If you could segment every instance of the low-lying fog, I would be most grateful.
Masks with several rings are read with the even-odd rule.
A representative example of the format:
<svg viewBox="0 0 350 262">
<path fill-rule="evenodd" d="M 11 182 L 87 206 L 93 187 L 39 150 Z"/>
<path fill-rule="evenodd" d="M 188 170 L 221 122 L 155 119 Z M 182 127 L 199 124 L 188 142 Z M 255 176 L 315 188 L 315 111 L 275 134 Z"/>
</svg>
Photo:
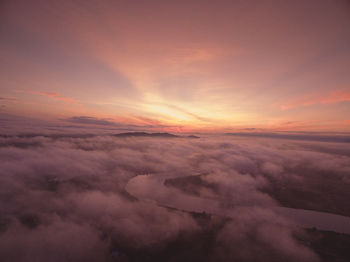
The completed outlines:
<svg viewBox="0 0 350 262">
<path fill-rule="evenodd" d="M 190 261 L 188 253 L 205 252 L 201 249 L 190 248 L 197 243 L 185 240 L 204 230 L 192 214 L 159 206 L 150 202 L 139 201 L 125 191 L 124 187 L 130 179 L 138 175 L 149 174 L 156 176 L 183 177 L 201 174 L 204 183 L 214 185 L 215 191 L 204 187 L 194 191 L 197 196 L 208 198 L 220 196 L 223 206 L 245 206 L 249 207 L 239 212 L 234 220 L 224 223 L 217 229 L 212 241 L 205 249 L 207 261 L 319 261 L 319 256 L 308 246 L 300 243 L 299 238 L 307 233 L 282 218 L 260 208 L 266 206 L 283 206 L 316 210 L 350 216 L 349 198 L 350 172 L 350 148 L 348 143 L 337 143 L 231 136 L 191 138 L 158 137 L 119 137 L 103 135 L 87 137 L 53 136 L 5 136 L 0 139 L 0 261 L 152 261 L 151 257 L 136 258 L 129 254 L 149 250 L 150 255 L 159 252 L 170 254 L 166 249 L 173 240 L 181 238 L 186 244 L 181 258 L 163 257 L 162 261 Z M 152 191 L 158 188 L 142 188 Z"/>
</svg>

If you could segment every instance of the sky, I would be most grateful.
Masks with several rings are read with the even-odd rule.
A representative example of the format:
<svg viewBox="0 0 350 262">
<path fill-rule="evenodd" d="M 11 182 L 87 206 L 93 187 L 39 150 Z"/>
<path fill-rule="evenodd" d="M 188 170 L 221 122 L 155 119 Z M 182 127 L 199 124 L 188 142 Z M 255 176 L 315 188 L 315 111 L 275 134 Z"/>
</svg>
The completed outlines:
<svg viewBox="0 0 350 262">
<path fill-rule="evenodd" d="M 199 1 L 189 0 L 167 1 L 132 1 L 87 0 L 83 1 L 7 0 L 0 2 L 0 115 L 85 124 L 137 126 L 175 132 L 190 131 L 272 130 L 276 131 L 329 131 L 350 132 L 350 2 L 341 0 L 275 1 Z"/>
</svg>

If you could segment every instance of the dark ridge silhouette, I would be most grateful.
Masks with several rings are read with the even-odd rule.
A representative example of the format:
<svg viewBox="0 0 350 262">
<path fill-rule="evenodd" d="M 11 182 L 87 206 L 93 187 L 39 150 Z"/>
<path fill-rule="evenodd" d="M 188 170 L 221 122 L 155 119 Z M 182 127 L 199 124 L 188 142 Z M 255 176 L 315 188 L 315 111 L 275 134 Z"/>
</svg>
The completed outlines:
<svg viewBox="0 0 350 262">
<path fill-rule="evenodd" d="M 26 138 L 43 137 L 55 139 L 68 138 L 91 138 L 99 135 L 97 134 L 51 134 L 29 133 L 25 133 L 23 134 L 8 135 L 6 134 L 0 134 L 0 138 Z M 196 139 L 201 137 L 193 135 L 184 136 L 180 136 L 168 133 L 156 133 L 136 132 L 126 132 L 124 133 L 112 134 L 112 136 L 119 137 L 154 137 L 175 138 L 191 138 Z"/>
<path fill-rule="evenodd" d="M 137 132 L 127 132 L 125 133 L 121 133 L 113 135 L 113 136 L 120 137 L 158 137 L 171 138 L 180 137 L 178 136 L 173 134 L 167 133 L 155 133 Z"/>
<path fill-rule="evenodd" d="M 127 132 L 125 133 L 121 133 L 113 135 L 113 136 L 120 137 L 154 137 L 173 138 L 201 138 L 199 137 L 194 135 L 182 136 L 172 134 L 168 133 L 156 133 L 138 132 Z"/>
<path fill-rule="evenodd" d="M 26 138 L 43 137 L 56 139 L 65 138 L 91 138 L 97 135 L 92 134 L 52 134 L 34 133 L 22 133 L 18 134 L 11 135 L 5 134 L 0 134 L 0 137 L 3 138 Z"/>
<path fill-rule="evenodd" d="M 187 136 L 187 138 L 201 138 L 198 136 L 192 135 L 188 135 L 190 136 Z"/>
</svg>

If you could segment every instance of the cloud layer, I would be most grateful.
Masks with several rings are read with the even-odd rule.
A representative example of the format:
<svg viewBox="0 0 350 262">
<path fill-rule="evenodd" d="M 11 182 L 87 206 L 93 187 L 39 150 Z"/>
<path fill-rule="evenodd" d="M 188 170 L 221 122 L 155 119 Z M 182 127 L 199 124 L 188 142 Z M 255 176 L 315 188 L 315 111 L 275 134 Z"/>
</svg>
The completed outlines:
<svg viewBox="0 0 350 262">
<path fill-rule="evenodd" d="M 201 251 L 190 250 L 204 241 L 196 237 L 208 231 L 192 214 L 177 210 L 173 210 L 135 199 L 124 190 L 126 183 L 134 176 L 144 174 L 179 177 L 205 174 L 205 182 L 215 186 L 215 190 L 201 190 L 199 194 L 204 198 L 220 197 L 224 207 L 236 208 L 237 217 L 229 221 L 211 217 L 211 237 L 204 257 L 199 257 L 203 261 L 292 261 L 318 261 L 317 255 L 310 249 L 302 245 L 297 239 L 303 232 L 285 219 L 265 210 L 264 206 L 278 205 L 278 200 L 270 191 L 278 185 L 290 185 L 294 187 L 301 187 L 307 191 L 318 191 L 323 180 L 329 182 L 328 177 L 332 177 L 334 186 L 350 184 L 350 153 L 343 144 L 281 141 L 225 137 L 221 138 L 180 139 L 128 137 L 122 138 L 107 136 L 81 137 L 30 136 L 26 137 L 9 136 L 0 138 L 0 211 L 0 261 L 158 261 L 178 261 L 171 252 L 174 243 L 186 243 L 190 247 L 180 249 L 181 261 L 188 261 L 193 254 L 200 256 Z M 161 260 L 159 254 L 166 254 Z M 343 208 L 342 213 L 349 212 Z M 321 174 L 323 178 L 315 178 Z M 153 188 L 143 190 L 158 190 Z"/>
</svg>

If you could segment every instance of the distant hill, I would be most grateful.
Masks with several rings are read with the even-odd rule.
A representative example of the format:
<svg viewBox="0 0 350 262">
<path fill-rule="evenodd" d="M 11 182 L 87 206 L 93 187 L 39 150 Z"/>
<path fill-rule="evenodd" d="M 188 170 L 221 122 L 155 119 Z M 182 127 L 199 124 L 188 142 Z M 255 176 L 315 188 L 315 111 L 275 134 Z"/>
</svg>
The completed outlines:
<svg viewBox="0 0 350 262">
<path fill-rule="evenodd" d="M 186 136 L 180 136 L 168 133 L 156 133 L 138 132 L 127 132 L 125 133 L 121 133 L 113 135 L 113 136 L 120 137 L 152 137 L 171 138 L 198 138 L 200 137 L 192 135 Z"/>
<path fill-rule="evenodd" d="M 187 138 L 201 138 L 198 136 L 192 135 L 188 135 L 190 136 L 187 136 Z"/>
<path fill-rule="evenodd" d="M 160 137 L 169 138 L 180 137 L 178 136 L 173 134 L 167 133 L 155 133 L 137 132 L 127 132 L 125 133 L 121 133 L 113 135 L 113 136 L 120 137 Z"/>
</svg>

